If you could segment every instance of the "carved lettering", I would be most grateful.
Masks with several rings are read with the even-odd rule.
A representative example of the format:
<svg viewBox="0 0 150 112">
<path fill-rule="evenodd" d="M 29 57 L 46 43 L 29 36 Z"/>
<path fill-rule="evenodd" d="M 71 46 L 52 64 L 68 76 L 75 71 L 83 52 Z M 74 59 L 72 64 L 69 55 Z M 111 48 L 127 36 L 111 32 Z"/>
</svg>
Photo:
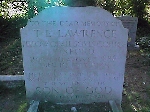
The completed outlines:
<svg viewBox="0 0 150 112">
<path fill-rule="evenodd" d="M 67 89 L 66 87 L 66 91 L 68 94 L 72 94 L 74 91 L 72 87 L 68 87 Z"/>
<path fill-rule="evenodd" d="M 116 19 L 110 14 L 102 9 L 98 11 L 99 9 L 95 7 L 91 8 L 91 7 L 79 8 L 71 8 L 67 7 L 63 8 L 56 7 L 54 8 L 58 10 L 52 11 L 55 9 L 50 7 L 44 10 L 35 17 L 30 19 L 26 27 L 21 29 L 21 37 L 23 57 L 24 70 L 26 85 L 27 93 L 27 97 L 31 98 L 32 96 L 40 100 L 50 100 L 53 102 L 72 103 L 76 103 L 103 102 L 111 100 L 117 100 L 117 96 L 122 90 L 119 85 L 123 79 L 123 74 L 124 70 L 122 67 L 125 62 L 126 48 L 126 36 L 127 31 L 122 25 L 121 21 Z M 93 19 L 93 17 L 101 17 L 99 18 Z M 121 99 L 119 95 L 119 100 L 121 103 Z M 75 13 L 77 13 L 80 15 L 76 16 Z M 51 16 L 45 15 L 49 13 Z"/>
</svg>

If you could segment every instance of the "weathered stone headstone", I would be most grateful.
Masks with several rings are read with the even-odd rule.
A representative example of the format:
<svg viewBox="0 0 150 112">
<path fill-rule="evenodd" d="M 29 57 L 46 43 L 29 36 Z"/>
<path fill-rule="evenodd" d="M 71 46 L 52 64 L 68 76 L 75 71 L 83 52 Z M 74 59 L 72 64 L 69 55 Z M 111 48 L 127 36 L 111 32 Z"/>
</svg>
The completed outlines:
<svg viewBox="0 0 150 112">
<path fill-rule="evenodd" d="M 63 103 L 67 104 L 78 103 L 104 102 L 108 102 L 109 100 L 113 100 L 120 104 L 122 99 L 122 95 L 123 87 L 125 66 L 127 45 L 128 31 L 123 26 L 121 21 L 115 18 L 108 12 L 100 8 L 92 7 L 51 7 L 46 9 L 41 12 L 35 17 L 29 20 L 27 26 L 21 29 L 21 36 L 23 59 L 24 72 L 25 78 L 25 82 L 27 98 L 34 100 L 45 100 L 50 101 L 56 103 Z"/>
<path fill-rule="evenodd" d="M 120 16 L 122 17 L 117 17 L 118 19 L 122 21 L 123 26 L 129 30 L 128 37 L 128 46 L 135 47 L 136 35 L 138 20 L 138 18 L 137 17 L 125 16 Z"/>
</svg>

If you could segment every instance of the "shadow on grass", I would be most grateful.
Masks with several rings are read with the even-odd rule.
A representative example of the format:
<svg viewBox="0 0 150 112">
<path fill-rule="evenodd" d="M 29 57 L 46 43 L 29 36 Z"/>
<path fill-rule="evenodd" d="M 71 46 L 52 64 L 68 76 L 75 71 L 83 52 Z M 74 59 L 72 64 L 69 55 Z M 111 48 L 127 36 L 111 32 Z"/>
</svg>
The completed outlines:
<svg viewBox="0 0 150 112">
<path fill-rule="evenodd" d="M 141 98 L 139 93 L 135 92 L 130 91 L 132 92 L 127 92 L 124 90 L 123 100 L 122 105 L 123 112 L 150 112 L 150 99 L 145 100 Z M 150 95 L 150 88 L 146 88 L 148 89 L 146 90 L 149 95 Z"/>
<path fill-rule="evenodd" d="M 24 84 L 14 87 L 12 87 L 10 88 L 5 85 L 4 82 L 0 82 L 0 100 L 1 98 L 0 103 L 0 112 L 27 112 L 28 107 L 25 93 L 25 89 Z"/>
</svg>

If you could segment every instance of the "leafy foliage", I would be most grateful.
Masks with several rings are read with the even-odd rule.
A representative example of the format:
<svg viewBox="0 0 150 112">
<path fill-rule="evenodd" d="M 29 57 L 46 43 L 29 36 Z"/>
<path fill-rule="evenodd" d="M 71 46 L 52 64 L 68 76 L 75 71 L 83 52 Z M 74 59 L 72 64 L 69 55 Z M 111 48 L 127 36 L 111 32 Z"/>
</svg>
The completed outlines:
<svg viewBox="0 0 150 112">
<path fill-rule="evenodd" d="M 68 6 L 72 6 L 78 2 L 80 2 L 76 6 L 79 6 L 79 4 L 84 2 L 85 6 L 100 6 L 109 11 L 116 16 L 124 15 L 128 15 L 135 16 L 141 19 L 148 20 L 148 10 L 150 2 L 149 0 L 28 0 L 25 2 L 15 2 L 12 0 L 8 1 L 3 1 L 1 6 L 0 7 L 0 16 L 7 17 L 14 16 L 14 15 L 10 14 L 10 10 L 14 10 L 15 16 L 18 16 L 22 15 L 23 16 L 28 15 L 28 18 L 31 18 L 41 11 L 47 7 L 56 6 L 61 6 L 65 5 Z M 20 12 L 22 14 L 17 14 Z"/>
<path fill-rule="evenodd" d="M 150 37 L 141 37 L 139 40 L 138 44 L 139 44 L 141 48 L 140 52 L 141 50 L 141 54 L 145 56 L 146 62 L 145 60 L 144 64 L 149 65 L 150 65 Z"/>
<path fill-rule="evenodd" d="M 150 37 L 141 37 L 140 40 L 139 45 L 140 45 L 142 49 L 144 49 L 148 51 L 150 51 Z"/>
<path fill-rule="evenodd" d="M 2 16 L 4 18 L 10 18 L 21 17 L 26 16 L 27 12 L 27 3 L 25 2 L 20 2 L 16 1 L 16 2 L 12 0 L 10 1 L 3 1 L 1 2 L 0 11 L 0 16 Z"/>
<path fill-rule="evenodd" d="M 147 4 L 148 6 L 149 0 L 130 0 L 129 4 L 130 2 L 132 9 L 132 14 L 137 17 L 141 19 L 145 18 L 147 14 L 146 9 Z"/>
<path fill-rule="evenodd" d="M 96 4 L 99 6 L 100 6 L 109 11 L 113 14 L 116 8 L 116 1 L 112 0 L 97 0 Z"/>
<path fill-rule="evenodd" d="M 117 16 L 122 15 L 130 15 L 135 16 L 139 18 L 144 18 L 146 17 L 148 13 L 146 9 L 150 2 L 149 0 L 114 0 L 116 1 L 112 0 L 97 0 L 97 5 L 98 5 L 109 11 L 113 13 Z"/>
</svg>

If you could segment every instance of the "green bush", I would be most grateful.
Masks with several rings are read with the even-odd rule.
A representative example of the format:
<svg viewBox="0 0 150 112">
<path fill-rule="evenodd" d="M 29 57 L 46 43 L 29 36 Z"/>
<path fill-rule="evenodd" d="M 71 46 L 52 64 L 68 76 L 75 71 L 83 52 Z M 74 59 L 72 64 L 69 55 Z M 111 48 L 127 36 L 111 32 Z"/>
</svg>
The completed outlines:
<svg viewBox="0 0 150 112">
<path fill-rule="evenodd" d="M 139 43 L 139 44 L 141 48 L 146 50 L 146 48 L 148 52 L 149 51 L 150 53 L 150 37 L 141 37 Z"/>
<path fill-rule="evenodd" d="M 2 1 L 0 7 L 0 16 L 7 19 L 8 18 L 23 17 L 27 15 L 27 3 L 26 2 L 22 2 L 10 0 L 11 1 Z"/>
<path fill-rule="evenodd" d="M 149 16 L 148 12 L 150 9 L 148 10 L 150 2 L 149 0 L 114 0 L 116 1 L 112 0 L 97 0 L 96 4 L 99 6 L 100 6 L 112 13 L 113 15 L 118 16 L 124 15 L 128 15 L 136 17 L 138 17 L 139 21 L 138 27 L 139 26 L 144 26 L 143 22 L 144 23 L 148 21 L 148 14 Z"/>
<path fill-rule="evenodd" d="M 150 65 L 150 37 L 141 37 L 139 40 L 138 44 L 140 45 L 141 50 L 140 50 L 142 55 L 146 57 L 145 58 L 144 64 L 149 65 Z"/>
<path fill-rule="evenodd" d="M 149 0 L 130 0 L 131 5 L 130 3 L 132 11 L 132 15 L 133 15 L 139 18 L 139 19 L 143 19 L 146 18 L 147 12 L 146 8 L 149 3 Z"/>
</svg>

